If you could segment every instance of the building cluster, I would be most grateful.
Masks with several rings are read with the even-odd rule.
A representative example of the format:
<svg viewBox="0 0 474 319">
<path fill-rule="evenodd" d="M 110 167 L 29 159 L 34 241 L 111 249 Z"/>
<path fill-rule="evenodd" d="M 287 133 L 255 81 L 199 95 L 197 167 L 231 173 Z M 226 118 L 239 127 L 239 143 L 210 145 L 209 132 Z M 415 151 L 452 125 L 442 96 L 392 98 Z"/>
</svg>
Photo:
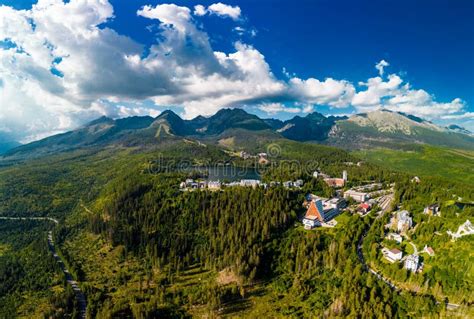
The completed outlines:
<svg viewBox="0 0 474 319">
<path fill-rule="evenodd" d="M 302 179 L 294 181 L 289 181 L 283 182 L 283 187 L 288 188 L 300 188 L 302 187 L 304 183 Z M 279 182 L 273 182 L 276 183 L 279 185 Z"/>
<path fill-rule="evenodd" d="M 348 179 L 347 170 L 346 172 L 344 169 L 342 178 L 333 178 L 326 174 L 316 171 L 313 173 L 313 177 L 316 178 L 322 178 L 324 181 L 328 186 L 337 188 L 344 187 Z"/>
<path fill-rule="evenodd" d="M 253 155 L 247 152 L 243 151 L 242 150 L 239 154 L 239 158 L 240 157 L 243 159 L 258 159 L 259 163 L 261 164 L 265 164 L 269 163 L 268 156 L 268 154 L 266 153 L 258 153 L 257 155 Z"/>
<path fill-rule="evenodd" d="M 382 248 L 382 253 L 385 259 L 392 263 L 403 261 L 404 263 L 404 268 L 413 272 L 417 272 L 422 270 L 422 263 L 420 262 L 420 258 L 417 254 L 413 254 L 409 255 L 404 258 L 403 257 L 403 252 L 396 248 L 389 249 L 385 248 Z"/>
<path fill-rule="evenodd" d="M 238 186 L 247 187 L 251 187 L 255 188 L 261 186 L 266 187 L 266 184 L 260 182 L 260 180 L 248 179 L 243 179 L 238 181 L 227 183 L 220 182 L 219 180 L 215 181 L 212 180 L 208 181 L 204 180 L 200 180 L 186 179 L 185 181 L 180 183 L 180 190 L 206 189 L 215 190 L 219 190 L 223 187 L 229 187 Z"/>
<path fill-rule="evenodd" d="M 306 198 L 304 205 L 307 209 L 306 213 L 302 221 L 305 229 L 311 229 L 320 226 L 332 227 L 329 223 L 334 218 L 341 213 L 342 209 L 346 206 L 346 201 L 342 198 L 337 197 L 328 199 L 309 194 Z"/>
<path fill-rule="evenodd" d="M 392 217 L 390 223 L 386 225 L 386 228 L 391 228 L 396 230 L 401 233 L 408 231 L 413 225 L 413 221 L 411 217 L 409 212 L 405 210 L 403 210 L 395 213 Z"/>
<path fill-rule="evenodd" d="M 203 189 L 218 190 L 224 187 L 233 187 L 237 186 L 246 187 L 250 187 L 254 188 L 259 187 L 267 188 L 268 186 L 273 187 L 284 185 L 282 186 L 289 189 L 292 188 L 301 188 L 304 184 L 303 180 L 287 181 L 282 183 L 273 181 L 268 184 L 255 179 L 243 179 L 239 181 L 235 181 L 227 183 L 222 182 L 218 180 L 217 181 L 209 180 L 210 181 L 199 179 L 201 180 L 186 179 L 185 181 L 180 183 L 180 189 L 184 190 Z"/>
</svg>

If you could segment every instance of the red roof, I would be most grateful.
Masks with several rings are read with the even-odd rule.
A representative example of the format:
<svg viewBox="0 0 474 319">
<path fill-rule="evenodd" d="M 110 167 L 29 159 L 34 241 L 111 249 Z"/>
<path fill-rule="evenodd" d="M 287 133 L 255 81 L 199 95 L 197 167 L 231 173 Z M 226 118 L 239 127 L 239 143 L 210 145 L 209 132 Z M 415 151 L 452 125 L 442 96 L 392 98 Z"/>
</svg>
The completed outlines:
<svg viewBox="0 0 474 319">
<path fill-rule="evenodd" d="M 370 204 L 366 203 L 361 203 L 359 207 L 365 209 L 369 209 L 371 207 Z"/>
<path fill-rule="evenodd" d="M 311 201 L 310 205 L 306 213 L 305 218 L 310 219 L 312 220 L 317 219 L 321 222 L 324 222 L 324 218 L 323 218 L 321 213 L 318 209 L 314 201 Z"/>
<path fill-rule="evenodd" d="M 346 184 L 345 183 L 344 179 L 340 178 L 325 178 L 324 180 L 328 186 L 335 187 L 342 187 Z"/>
<path fill-rule="evenodd" d="M 399 249 L 395 248 L 389 250 L 394 254 L 399 254 L 401 251 Z"/>
</svg>

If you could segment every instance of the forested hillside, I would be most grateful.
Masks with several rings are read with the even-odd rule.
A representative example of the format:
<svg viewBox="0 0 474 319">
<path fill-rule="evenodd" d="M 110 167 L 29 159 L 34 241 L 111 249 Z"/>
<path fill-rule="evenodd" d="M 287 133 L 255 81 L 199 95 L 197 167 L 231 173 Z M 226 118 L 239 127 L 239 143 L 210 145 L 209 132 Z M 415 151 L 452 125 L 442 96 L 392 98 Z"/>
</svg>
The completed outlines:
<svg viewBox="0 0 474 319">
<path fill-rule="evenodd" d="M 253 159 L 243 159 L 229 149 L 182 140 L 160 145 L 159 149 L 145 152 L 130 148 L 95 150 L 78 150 L 3 168 L 0 172 L 0 190 L 1 214 L 12 216 L 54 216 L 63 222 L 53 231 L 58 248 L 87 297 L 89 318 L 113 318 L 117 317 L 154 318 L 220 317 L 275 318 L 324 316 L 331 317 L 427 317 L 450 316 L 471 311 L 469 298 L 457 298 L 462 294 L 466 295 L 473 277 L 461 275 L 470 255 L 455 254 L 456 250 L 429 235 L 432 229 L 442 232 L 471 217 L 472 210 L 455 206 L 452 201 L 460 197 L 465 201 L 473 200 L 471 189 L 452 181 L 422 178 L 420 184 L 410 182 L 412 176 L 367 163 L 357 164 L 358 158 L 344 151 L 331 147 L 281 140 L 265 144 L 256 143 L 252 152 L 268 152 L 270 163 L 260 164 Z M 422 293 L 397 292 L 366 271 L 357 254 L 358 241 L 366 232 L 376 240 L 383 220 L 371 215 L 361 217 L 347 213 L 337 217 L 336 228 L 305 230 L 298 219 L 306 212 L 301 203 L 308 192 L 323 196 L 332 196 L 336 191 L 311 175 L 316 168 L 332 176 L 341 176 L 344 169 L 350 177 L 346 188 L 370 182 L 396 183 L 396 203 L 418 215 L 425 205 L 438 201 L 449 206 L 445 217 L 422 224 L 412 236 L 420 244 L 433 240 L 440 254 L 422 279 L 407 276 L 410 282 L 428 282 Z M 9 245 L 11 233 L 7 233 L 0 260 L 5 277 L 19 278 L 13 283 L 6 280 L 0 286 L 6 293 L 2 308 L 9 312 L 32 317 L 74 312 L 71 296 L 54 266 L 42 271 L 43 263 L 29 264 L 22 256 L 44 256 L 45 268 L 48 262 L 45 229 L 26 228 L 16 234 L 28 233 L 34 244 Z M 303 179 L 302 189 L 287 189 L 281 186 L 258 188 L 233 187 L 218 191 L 203 190 L 183 191 L 179 189 L 180 182 L 197 173 L 189 168 L 213 164 L 246 167 L 259 170 L 265 182 Z M 449 311 L 438 299 L 447 297 L 461 305 L 457 312 Z M 37 275 L 39 284 L 28 289 L 22 282 Z M 463 253 L 470 249 L 472 239 L 466 238 L 467 244 L 457 246 Z M 371 252 L 364 239 L 365 256 L 371 257 Z M 31 289 L 30 298 L 17 298 Z M 416 222 L 421 224 L 425 217 L 416 217 Z M 23 269 L 19 276 L 11 269 Z M 454 278 L 448 285 L 443 281 Z"/>
</svg>

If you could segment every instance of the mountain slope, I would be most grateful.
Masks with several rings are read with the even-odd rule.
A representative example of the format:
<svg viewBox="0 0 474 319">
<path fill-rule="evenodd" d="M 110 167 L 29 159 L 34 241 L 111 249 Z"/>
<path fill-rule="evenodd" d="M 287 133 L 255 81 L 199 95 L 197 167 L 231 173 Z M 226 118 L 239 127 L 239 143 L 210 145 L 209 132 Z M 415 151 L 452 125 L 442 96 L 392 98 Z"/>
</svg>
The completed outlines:
<svg viewBox="0 0 474 319">
<path fill-rule="evenodd" d="M 253 131 L 272 129 L 266 122 L 255 115 L 250 114 L 243 110 L 237 108 L 235 109 L 222 109 L 205 121 L 201 118 L 197 119 L 205 126 L 197 129 L 197 132 L 206 135 L 218 135 L 229 129 L 243 129 Z M 191 125 L 196 125 L 197 121 L 191 120 Z"/>
<path fill-rule="evenodd" d="M 323 141 L 327 139 L 329 133 L 337 120 L 345 119 L 341 117 L 335 117 L 331 116 L 327 117 L 319 113 L 313 112 L 304 117 L 296 116 L 292 119 L 284 122 L 282 127 L 277 130 L 280 133 L 286 138 L 299 141 Z"/>
<path fill-rule="evenodd" d="M 12 149 L 21 145 L 21 144 L 15 141 L 9 134 L 2 132 L 0 132 L 0 155 L 5 153 L 11 149 Z"/>
<path fill-rule="evenodd" d="M 106 117 L 102 117 L 76 130 L 54 136 L 9 150 L 5 155 L 11 159 L 34 157 L 82 148 L 105 148 L 110 147 L 155 148 L 164 143 L 172 143 L 178 139 L 188 138 L 201 140 L 207 143 L 233 148 L 254 148 L 263 143 L 284 138 L 292 140 L 317 142 L 347 149 L 370 149 L 376 147 L 399 149 L 412 148 L 412 144 L 425 144 L 472 150 L 474 150 L 474 137 L 458 127 L 442 128 L 430 122 L 414 116 L 385 110 L 381 110 L 345 117 L 328 117 L 316 112 L 303 117 L 298 116 L 286 121 L 271 119 L 262 119 L 241 109 L 222 109 L 214 115 L 207 118 L 199 116 L 191 120 L 184 120 L 172 111 L 165 111 L 155 118 L 149 117 L 132 117 L 114 120 Z"/>
<path fill-rule="evenodd" d="M 332 128 L 327 141 L 329 144 L 349 149 L 364 149 L 376 147 L 380 147 L 399 148 L 401 144 L 427 144 L 457 148 L 474 149 L 474 137 L 464 134 L 460 134 L 438 126 L 428 121 L 413 116 L 386 110 L 378 110 L 372 112 L 354 115 L 346 120 L 337 121 Z"/>
</svg>

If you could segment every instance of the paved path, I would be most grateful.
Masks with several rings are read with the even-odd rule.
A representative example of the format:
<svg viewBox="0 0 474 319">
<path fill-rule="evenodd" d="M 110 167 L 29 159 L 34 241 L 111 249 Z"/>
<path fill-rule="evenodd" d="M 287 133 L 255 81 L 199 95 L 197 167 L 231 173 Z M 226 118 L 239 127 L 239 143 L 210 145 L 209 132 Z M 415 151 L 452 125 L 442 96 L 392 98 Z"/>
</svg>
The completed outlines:
<svg viewBox="0 0 474 319">
<path fill-rule="evenodd" d="M 86 315 L 87 304 L 86 297 L 80 289 L 77 282 L 76 282 L 71 274 L 66 267 L 64 262 L 58 254 L 57 254 L 54 242 L 53 237 L 52 231 L 48 231 L 48 244 L 49 248 L 55 259 L 58 263 L 66 278 L 67 283 L 71 286 L 74 292 L 79 308 L 80 318 L 85 319 Z M 0 220 L 15 220 L 24 221 L 28 220 L 45 221 L 49 221 L 54 223 L 57 225 L 59 224 L 58 220 L 48 217 L 0 217 Z"/>
<path fill-rule="evenodd" d="M 414 250 L 413 255 L 418 255 L 418 250 L 416 246 L 413 242 L 410 242 L 408 243 L 412 246 Z"/>
</svg>

